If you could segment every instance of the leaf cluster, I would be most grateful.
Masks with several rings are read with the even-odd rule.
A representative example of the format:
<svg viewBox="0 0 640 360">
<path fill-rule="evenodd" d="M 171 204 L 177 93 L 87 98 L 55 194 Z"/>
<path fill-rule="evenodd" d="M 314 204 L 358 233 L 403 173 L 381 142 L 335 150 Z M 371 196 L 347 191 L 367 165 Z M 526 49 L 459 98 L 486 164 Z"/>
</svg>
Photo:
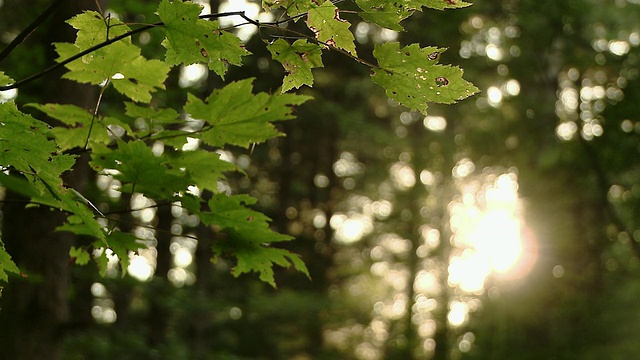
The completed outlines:
<svg viewBox="0 0 640 360">
<path fill-rule="evenodd" d="M 414 44 L 401 48 L 397 42 L 377 46 L 373 54 L 378 64 L 371 64 L 359 58 L 350 22 L 341 18 L 340 10 L 333 1 L 291 0 L 264 0 L 263 8 L 283 12 L 281 20 L 262 24 L 246 17 L 243 12 L 201 15 L 202 6 L 181 0 L 162 0 L 157 9 L 158 23 L 132 30 L 125 22 L 88 10 L 67 21 L 77 32 L 75 43 L 54 43 L 59 65 L 67 68 L 64 78 L 98 87 L 102 93 L 110 87 L 126 98 L 122 116 L 103 116 L 100 110 L 100 99 L 92 111 L 68 104 L 27 104 L 63 124 L 54 128 L 22 112 L 11 102 L 0 105 L 0 185 L 27 197 L 31 203 L 58 209 L 68 214 L 67 222 L 57 229 L 95 238 L 94 247 L 111 249 L 119 258 L 124 270 L 128 264 L 129 254 L 142 246 L 133 234 L 119 231 L 113 219 L 103 213 L 89 200 L 62 181 L 62 174 L 72 172 L 78 153 L 89 153 L 92 171 L 118 180 L 122 194 L 140 193 L 158 203 L 177 204 L 199 217 L 202 223 L 224 235 L 212 245 L 215 256 L 231 256 L 237 259 L 233 275 L 257 271 L 262 280 L 275 286 L 272 265 L 291 266 L 309 275 L 299 256 L 271 245 L 293 238 L 271 231 L 266 215 L 251 209 L 256 200 L 246 195 L 233 195 L 218 191 L 218 184 L 225 180 L 225 172 L 238 171 L 234 164 L 222 160 L 216 151 L 229 147 L 248 147 L 283 134 L 278 131 L 275 122 L 293 119 L 296 107 L 311 99 L 307 96 L 286 93 L 304 85 L 313 86 L 313 69 L 323 67 L 322 53 L 334 50 L 372 69 L 372 80 L 383 87 L 391 98 L 415 110 L 426 112 L 428 102 L 452 103 L 474 94 L 478 90 L 463 78 L 460 68 L 436 64 L 442 49 Z M 257 26 L 262 30 L 276 30 L 297 37 L 291 42 L 288 36 L 274 37 L 266 45 L 274 60 L 282 64 L 286 72 L 280 94 L 254 93 L 251 79 L 236 81 L 214 90 L 204 99 L 189 93 L 185 104 L 177 109 L 160 107 L 153 97 L 164 88 L 171 67 L 201 63 L 223 79 L 230 65 L 241 66 L 243 57 L 249 55 L 242 42 L 230 29 L 221 28 L 217 18 L 233 15 L 244 17 L 247 26 Z M 470 4 L 456 0 L 415 0 L 400 2 L 356 0 L 362 18 L 382 27 L 401 31 L 400 21 L 425 7 L 433 9 L 459 8 Z M 147 59 L 129 37 L 140 30 L 154 28 L 163 32 L 164 59 Z M 18 271 L 4 250 L 0 247 L 0 281 L 6 277 L 5 271 Z M 90 258 L 89 249 L 72 247 L 70 254 L 77 264 L 86 264 Z M 281 25 L 304 18 L 309 34 L 302 34 Z M 0 71 L 0 90 L 16 87 L 25 82 L 15 83 Z M 103 274 L 107 263 L 106 250 L 97 257 Z M 199 146 L 194 150 L 184 145 L 195 142 Z M 155 152 L 152 147 L 159 144 L 163 150 Z"/>
</svg>

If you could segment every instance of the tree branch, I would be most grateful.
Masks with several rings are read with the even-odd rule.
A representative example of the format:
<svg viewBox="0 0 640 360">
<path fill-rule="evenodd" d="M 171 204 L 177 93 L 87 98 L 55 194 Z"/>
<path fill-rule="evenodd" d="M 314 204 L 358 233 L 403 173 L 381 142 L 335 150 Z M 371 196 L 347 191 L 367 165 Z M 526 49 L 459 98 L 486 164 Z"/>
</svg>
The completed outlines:
<svg viewBox="0 0 640 360">
<path fill-rule="evenodd" d="M 157 27 L 165 26 L 165 22 L 155 22 L 157 23 L 145 25 L 137 29 L 132 30 L 84 50 L 79 53 L 44 70 L 12 84 L 0 86 L 0 91 L 5 91 L 18 88 L 43 77 L 73 61 L 116 42 L 141 32 Z M 230 16 L 239 16 L 248 22 L 242 25 L 250 24 L 259 28 L 263 27 L 276 28 L 300 35 L 316 43 L 321 44 L 332 50 L 337 51 L 347 56 L 364 65 L 374 68 L 379 68 L 368 62 L 341 49 L 320 41 L 312 37 L 293 30 L 280 27 L 283 24 L 297 19 L 306 16 L 307 12 L 285 19 L 269 22 L 261 23 L 257 20 L 247 17 L 244 11 L 229 12 L 201 15 L 198 17 L 201 19 L 215 19 Z M 5 49 L 2 53 L 5 57 L 34 29 L 45 19 L 62 0 L 57 0 L 46 10 Z M 338 3 L 343 0 L 335 0 L 331 3 Z"/>
<path fill-rule="evenodd" d="M 55 0 L 51 5 L 40 14 L 36 19 L 11 41 L 11 42 L 0 54 L 0 62 L 8 56 L 13 50 L 15 48 L 24 41 L 25 38 L 27 37 L 51 15 L 55 12 L 56 8 L 62 3 L 62 0 Z"/>
</svg>

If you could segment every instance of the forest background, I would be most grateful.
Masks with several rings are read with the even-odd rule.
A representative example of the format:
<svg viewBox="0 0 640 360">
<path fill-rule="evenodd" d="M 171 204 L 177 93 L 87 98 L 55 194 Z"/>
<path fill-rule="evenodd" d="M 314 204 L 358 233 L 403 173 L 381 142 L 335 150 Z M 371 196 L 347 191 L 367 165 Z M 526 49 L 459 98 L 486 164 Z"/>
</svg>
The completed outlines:
<svg viewBox="0 0 640 360">
<path fill-rule="evenodd" d="M 5 196 L 2 211 L 2 241 L 25 276 L 13 273 L 3 291 L 0 330 L 0 358 L 103 359 L 126 358 L 175 359 L 627 359 L 639 356 L 640 241 L 639 86 L 640 4 L 635 0 L 476 0 L 471 7 L 442 11 L 424 9 L 403 22 L 404 33 L 380 29 L 344 12 L 340 15 L 349 20 L 361 57 L 371 53 L 374 45 L 394 40 L 446 49 L 439 62 L 459 65 L 481 93 L 454 105 L 430 105 L 426 116 L 399 105 L 372 83 L 367 66 L 335 51 L 323 54 L 324 69 L 314 69 L 315 85 L 297 91 L 314 99 L 296 107 L 297 119 L 277 124 L 286 135 L 248 148 L 228 148 L 219 153 L 243 172 L 229 174 L 224 189 L 258 198 L 255 208 L 271 217 L 273 229 L 296 238 L 277 246 L 301 255 L 311 277 L 292 269 L 275 268 L 275 289 L 251 273 L 233 277 L 234 259 L 211 261 L 212 251 L 206 242 L 188 238 L 205 227 L 196 218 L 166 206 L 131 215 L 132 222 L 157 225 L 156 248 L 131 257 L 126 277 L 113 264 L 102 277 L 96 264 L 74 265 L 69 253 L 71 234 L 50 231 L 62 220 L 47 210 L 22 208 Z M 255 76 L 254 89 L 277 94 L 284 75 L 282 65 L 272 61 L 261 36 L 245 26 L 237 30 L 253 55 L 244 59 L 243 67 L 230 67 L 225 80 L 201 67 L 178 68 L 169 74 L 164 102 L 184 102 L 184 88 L 201 97 L 229 82 Z M 85 9 L 99 10 L 92 0 L 65 3 L 0 64 L 2 71 L 19 80 L 48 67 L 57 56 L 50 43 L 73 40 L 76 34 L 63 22 Z M 100 93 L 59 78 L 62 71 L 20 88 L 15 99 L 19 108 L 41 118 L 42 113 L 23 105 L 32 102 L 73 103 L 91 110 Z M 50 3 L 0 0 L 0 41 L 5 45 Z M 126 23 L 142 23 L 154 17 L 158 1 L 101 1 L 101 7 Z M 87 180 L 85 196 L 100 206 L 124 201 L 103 178 Z M 148 58 L 159 58 L 165 51 L 151 32 L 132 37 Z M 215 13 L 243 4 L 258 14 L 259 3 L 203 1 Z M 132 195 L 131 208 L 150 205 Z M 343 10 L 356 9 L 351 1 L 337 4 Z M 1 92 L 0 99 L 9 100 L 17 93 Z M 109 114 L 111 104 L 106 100 L 100 107 Z"/>
</svg>

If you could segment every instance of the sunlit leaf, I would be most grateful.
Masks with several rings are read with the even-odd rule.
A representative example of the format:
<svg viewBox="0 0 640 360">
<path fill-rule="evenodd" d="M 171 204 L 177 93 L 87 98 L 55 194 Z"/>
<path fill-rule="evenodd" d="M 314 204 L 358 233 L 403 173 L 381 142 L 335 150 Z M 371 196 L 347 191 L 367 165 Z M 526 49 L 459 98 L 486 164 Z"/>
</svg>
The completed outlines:
<svg viewBox="0 0 640 360">
<path fill-rule="evenodd" d="M 467 2 L 460 0 L 407 0 L 407 6 L 418 10 L 422 7 L 424 7 L 441 10 L 446 9 L 451 9 L 462 8 L 467 7 L 472 5 L 472 3 Z"/>
<path fill-rule="evenodd" d="M 422 11 L 423 7 L 440 10 L 449 9 L 462 8 L 472 5 L 470 3 L 459 0 L 414 0 L 398 1 L 376 0 L 356 0 L 357 5 L 364 11 L 358 14 L 366 20 L 374 23 L 382 27 L 398 31 L 403 31 L 404 29 L 400 24 L 401 21 L 409 17 L 416 11 Z"/>
<path fill-rule="evenodd" d="M 97 50 L 81 58 L 66 65 L 69 70 L 63 77 L 82 83 L 99 84 L 109 80 L 116 90 L 135 101 L 147 102 L 151 101 L 151 93 L 159 89 L 164 89 L 164 82 L 170 69 L 168 65 L 158 60 L 148 60 L 142 57 L 140 48 L 132 44 L 130 38 L 126 38 Z M 62 61 L 106 40 L 127 32 L 129 28 L 118 20 L 113 18 L 105 19 L 98 13 L 93 11 L 88 11 L 74 17 L 67 22 L 78 30 L 75 43 L 55 43 L 54 45 L 59 57 L 56 61 Z M 110 27 L 106 28 L 108 22 Z"/>
<path fill-rule="evenodd" d="M 262 6 L 265 11 L 269 11 L 273 9 L 281 8 L 284 9 L 289 16 L 293 16 L 301 14 L 316 6 L 314 0 L 262 0 Z"/>
<path fill-rule="evenodd" d="M 271 122 L 293 119 L 292 106 L 301 104 L 311 98 L 307 96 L 288 94 L 281 94 L 271 95 L 264 93 L 252 94 L 252 79 L 247 79 L 231 83 L 221 89 L 214 91 L 204 102 L 190 94 L 185 109 L 192 117 L 206 121 L 207 125 L 200 134 L 200 139 L 211 146 L 222 146 L 226 144 L 248 147 L 254 143 L 259 143 L 280 134 Z"/>
<path fill-rule="evenodd" d="M 356 56 L 355 39 L 349 28 L 351 25 L 348 21 L 341 19 L 339 15 L 339 10 L 331 1 L 327 0 L 320 6 L 309 10 L 308 13 L 307 25 L 314 33 L 317 40 L 331 46 L 342 49 L 355 56 Z"/>
<path fill-rule="evenodd" d="M 404 29 L 400 24 L 401 21 L 412 15 L 414 11 L 405 6 L 404 2 L 393 2 L 385 0 L 356 0 L 357 5 L 364 11 L 359 13 L 360 17 L 366 20 L 376 24 L 382 27 L 397 31 L 403 31 Z"/>
<path fill-rule="evenodd" d="M 241 65 L 242 57 L 249 54 L 240 40 L 236 35 L 220 30 L 218 22 L 199 19 L 198 17 L 202 9 L 200 5 L 194 3 L 177 0 L 171 2 L 164 0 L 159 4 L 158 14 L 165 25 L 162 27 L 167 37 L 161 44 L 167 49 L 166 56 L 166 61 L 171 64 L 182 64 L 189 65 L 195 63 L 204 63 L 219 76 L 224 77 L 227 71 L 227 64 Z"/>
<path fill-rule="evenodd" d="M 311 69 L 323 66 L 321 57 L 322 53 L 320 46 L 310 43 L 305 40 L 300 39 L 291 44 L 281 38 L 268 45 L 268 49 L 271 53 L 274 59 L 280 62 L 288 74 L 284 77 L 282 89 L 283 93 L 293 88 L 298 88 L 303 85 L 313 86 L 313 76 Z"/>
<path fill-rule="evenodd" d="M 416 43 L 400 49 L 399 43 L 386 43 L 375 47 L 374 55 L 378 61 L 380 68 L 375 70 L 371 80 L 386 89 L 386 93 L 389 97 L 410 108 L 425 113 L 429 102 L 450 104 L 468 97 L 479 91 L 475 86 L 462 78 L 463 72 L 460 68 L 447 65 L 436 64 L 440 54 L 444 49 L 433 47 L 420 48 Z"/>
<path fill-rule="evenodd" d="M 2 71 L 0 71 L 0 86 L 4 86 L 13 83 L 14 81 Z"/>
</svg>

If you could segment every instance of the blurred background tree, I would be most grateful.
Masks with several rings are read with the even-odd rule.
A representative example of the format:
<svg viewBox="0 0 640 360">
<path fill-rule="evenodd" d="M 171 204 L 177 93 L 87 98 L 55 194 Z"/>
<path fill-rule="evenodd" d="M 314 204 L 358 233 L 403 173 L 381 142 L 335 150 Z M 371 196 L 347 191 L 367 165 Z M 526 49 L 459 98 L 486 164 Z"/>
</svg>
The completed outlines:
<svg viewBox="0 0 640 360">
<path fill-rule="evenodd" d="M 425 11 L 404 22 L 406 33 L 382 30 L 350 18 L 358 44 L 364 48 L 393 39 L 448 48 L 442 62 L 458 64 L 483 93 L 453 106 L 431 106 L 426 117 L 398 106 L 369 81 L 368 69 L 337 54 L 326 55 L 313 87 L 299 90 L 316 98 L 298 109 L 298 120 L 281 125 L 288 136 L 248 150 L 225 151 L 223 156 L 247 172 L 220 186 L 259 198 L 259 208 L 273 218 L 276 230 L 296 236 L 297 240 L 286 245 L 304 257 L 314 280 L 284 269 L 277 274 L 277 291 L 250 277 L 233 278 L 226 261 L 211 262 L 207 242 L 195 242 L 184 235 L 208 233 L 194 218 L 170 208 L 134 215 L 165 230 L 148 235 L 153 247 L 132 260 L 127 278 L 108 273 L 103 279 L 90 267 L 66 267 L 67 254 L 22 252 L 15 259 L 21 264 L 53 262 L 59 297 L 41 297 L 47 292 L 27 291 L 13 298 L 8 295 L 35 280 L 15 279 L 6 290 L 0 315 L 2 335 L 17 331 L 9 309 L 48 311 L 54 307 L 59 315 L 42 323 L 25 322 L 14 337 L 0 337 L 16 351 L 29 346 L 29 331 L 48 330 L 53 350 L 63 359 L 467 359 L 626 359 L 638 357 L 640 273 L 640 163 L 638 137 L 640 133 L 639 86 L 640 4 L 634 0 L 477 0 L 472 7 L 447 12 Z M 50 20 L 2 63 L 20 78 L 43 68 L 52 57 L 49 43 L 64 37 L 61 22 L 78 8 Z M 284 73 L 280 65 L 270 61 L 259 35 L 242 26 L 239 30 L 253 56 L 246 58 L 247 65 L 230 73 L 229 80 L 256 76 L 257 91 L 277 91 Z M 5 0 L 0 7 L 0 36 L 5 45 L 48 1 L 36 1 L 28 8 L 18 1 Z M 172 84 L 203 94 L 222 85 L 220 78 L 195 65 L 173 73 Z M 155 11 L 157 1 L 101 1 L 102 8 L 126 22 L 144 22 Z M 42 81 L 20 90 L 16 101 L 21 105 L 41 96 L 61 97 L 60 84 Z M 88 179 L 86 187 L 109 207 L 116 203 L 142 201 L 107 195 L 111 185 L 99 179 Z M 240 6 L 258 16 L 259 3 L 232 1 L 198 1 L 214 12 Z M 134 37 L 151 58 L 163 52 L 151 31 Z M 2 233 L 11 232 L 16 216 L 4 202 Z M 181 103 L 180 94 L 166 91 L 165 104 Z M 349 10 L 354 4 L 345 0 L 339 7 Z"/>
</svg>

